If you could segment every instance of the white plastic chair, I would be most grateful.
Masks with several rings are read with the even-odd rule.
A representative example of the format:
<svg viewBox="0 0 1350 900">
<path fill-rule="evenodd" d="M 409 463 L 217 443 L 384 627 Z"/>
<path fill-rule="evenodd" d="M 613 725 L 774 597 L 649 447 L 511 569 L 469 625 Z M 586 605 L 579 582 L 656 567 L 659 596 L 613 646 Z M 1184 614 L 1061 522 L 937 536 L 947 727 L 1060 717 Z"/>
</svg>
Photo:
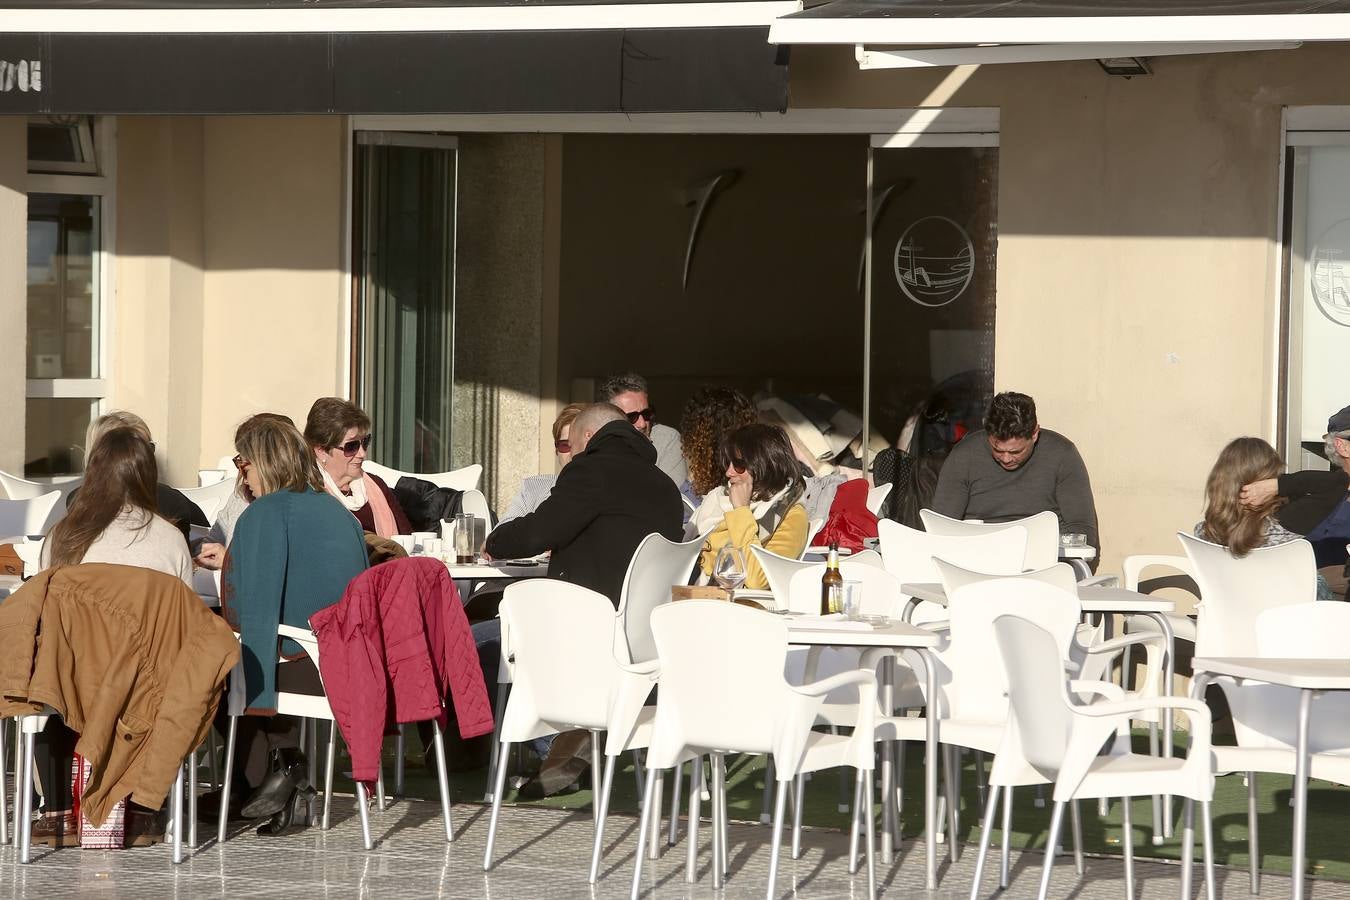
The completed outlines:
<svg viewBox="0 0 1350 900">
<path fill-rule="evenodd" d="M 226 479 L 229 473 L 228 469 L 198 469 L 198 485 L 203 487 L 215 484 Z"/>
<path fill-rule="evenodd" d="M 483 470 L 482 464 L 473 464 L 459 469 L 438 473 L 414 473 L 402 471 L 388 467 L 367 459 L 363 464 L 362 469 L 382 479 L 391 489 L 395 487 L 399 478 L 407 475 L 430 482 L 438 486 L 464 491 L 477 489 Z"/>
<path fill-rule="evenodd" d="M 880 516 L 881 510 L 893 487 L 893 482 L 869 488 L 866 504 L 867 509 L 875 516 Z"/>
<path fill-rule="evenodd" d="M 768 583 L 769 590 L 773 595 L 776 606 L 781 609 L 788 609 L 788 593 L 790 581 L 795 573 L 814 564 L 807 561 L 781 556 L 758 545 L 751 545 L 750 551 L 760 566 Z"/>
<path fill-rule="evenodd" d="M 1311 545 L 1304 539 L 1255 550 L 1238 560 L 1226 548 L 1183 533 L 1178 534 L 1203 598 L 1197 608 L 1196 656 L 1206 657 L 1260 657 L 1263 649 L 1257 619 L 1269 610 L 1316 602 L 1316 567 Z M 1237 746 L 1214 746 L 1216 774 L 1244 772 L 1248 781 L 1250 878 L 1253 892 L 1259 888 L 1259 859 L 1256 806 L 1257 772 L 1292 775 L 1295 769 L 1297 690 L 1268 684 L 1222 678 L 1211 681 L 1221 686 L 1230 709 Z M 1336 751 L 1350 750 L 1350 698 L 1337 693 L 1318 700 L 1318 715 L 1312 720 L 1309 776 L 1350 785 L 1350 757 Z M 1302 635 L 1309 647 L 1321 636 Z M 1333 655 L 1345 658 L 1343 646 Z M 1310 648 L 1298 655 L 1312 655 Z"/>
<path fill-rule="evenodd" d="M 485 525 L 484 537 L 490 534 L 493 529 L 493 520 L 489 505 L 483 493 L 476 489 L 465 489 L 461 501 L 461 512 L 471 514 L 484 521 Z"/>
<path fill-rule="evenodd" d="M 992 534 L 1018 525 L 1026 530 L 1026 552 L 1023 565 L 1026 570 L 1041 570 L 1055 565 L 1059 556 L 1060 525 L 1057 515 L 1052 511 L 1045 511 L 1022 519 L 1001 523 L 970 522 L 951 518 L 929 509 L 921 509 L 920 515 L 925 531 L 930 534 L 957 537 Z"/>
<path fill-rule="evenodd" d="M 995 761 L 994 775 L 1001 784 L 1036 778 L 1055 781 L 1054 804 L 1038 898 L 1046 900 L 1065 804 L 1080 799 L 1122 796 L 1126 898 L 1135 896 L 1129 797 L 1142 794 L 1168 794 L 1187 797 L 1182 853 L 1184 885 L 1188 886 L 1193 848 L 1193 802 L 1201 803 L 1207 897 L 1215 898 L 1210 807 L 1214 784 L 1210 747 L 1210 712 L 1202 702 L 1178 698 L 1164 698 L 1079 704 L 1069 694 L 1093 691 L 1113 697 L 1116 687 L 1098 682 L 1070 682 L 1066 677 L 1060 643 L 1054 634 L 1023 615 L 1005 613 L 992 626 L 1005 671 L 1009 702 L 1009 723 Z M 1185 759 L 1140 756 L 1129 752 L 1128 721 L 1143 706 L 1181 710 L 1189 719 L 1193 743 L 1191 751 Z M 971 897 L 977 897 L 997 793 L 991 793 Z M 1015 606 L 1055 589 L 1023 582 L 1009 596 Z M 1098 755 L 1114 731 L 1115 738 L 1106 754 Z"/>
<path fill-rule="evenodd" d="M 935 583 L 941 579 L 933 559 L 940 558 L 966 569 L 998 575 L 1013 575 L 1023 572 L 1028 542 L 1026 529 L 1019 525 L 963 536 L 940 535 L 913 529 L 891 520 L 881 520 L 878 525 L 880 552 L 886 567 L 902 584 Z M 934 621 L 946 616 L 940 608 L 934 609 L 932 604 L 920 605 L 914 611 L 913 620 L 920 623 Z"/>
<path fill-rule="evenodd" d="M 54 515 L 62 494 L 58 491 L 52 490 L 47 493 L 33 498 L 22 499 L 0 500 L 0 537 L 14 537 L 43 535 L 55 521 Z"/>
<path fill-rule="evenodd" d="M 784 619 L 744 607 L 716 601 L 689 601 L 665 605 L 652 612 L 652 626 L 661 663 L 656 712 L 647 759 L 646 795 L 639 832 L 631 895 L 636 900 L 642 887 L 642 863 L 649 830 L 660 822 L 654 801 L 657 772 L 689 759 L 695 760 L 695 783 L 699 780 L 703 755 L 712 755 L 713 863 L 714 888 L 720 887 L 728 868 L 724 759 L 726 752 L 772 753 L 777 783 L 767 897 L 774 897 L 788 784 L 800 774 L 843 765 L 857 770 L 855 810 L 860 810 L 865 793 L 869 897 L 875 897 L 875 865 L 873 851 L 871 774 L 873 759 L 871 714 L 875 706 L 875 676 L 872 672 L 853 671 L 809 685 L 793 687 L 782 678 L 789 636 Z M 826 694 L 849 683 L 858 687 L 858 726 L 847 736 L 812 731 Z M 693 881 L 698 847 L 697 832 L 701 811 L 699 791 L 690 790 L 686 881 Z"/>
<path fill-rule="evenodd" d="M 208 522 L 214 522 L 216 515 L 236 489 L 236 481 L 232 479 L 225 479 L 215 483 L 200 487 L 178 488 L 181 493 L 200 508 L 204 514 Z"/>
<path fill-rule="evenodd" d="M 614 656 L 615 610 L 610 600 L 597 592 L 569 583 L 545 579 L 534 579 L 508 584 L 499 608 L 503 635 L 509 635 L 513 682 L 510 696 L 500 717 L 500 745 L 493 789 L 493 803 L 483 863 L 484 871 L 490 870 L 505 783 L 506 759 L 512 744 L 575 729 L 587 729 L 591 734 L 593 782 L 599 783 L 600 734 L 608 725 L 611 693 L 620 677 L 620 667 Z M 597 833 L 601 822 L 597 803 L 594 810 Z M 639 734 L 629 740 L 639 742 Z"/>
<path fill-rule="evenodd" d="M 22 478 L 0 470 L 0 483 L 9 499 L 29 499 L 41 496 L 53 490 L 60 492 L 62 499 L 62 508 L 64 508 L 64 499 L 82 484 L 83 478 L 79 476 L 62 476 L 49 481 L 39 482 Z"/>
</svg>

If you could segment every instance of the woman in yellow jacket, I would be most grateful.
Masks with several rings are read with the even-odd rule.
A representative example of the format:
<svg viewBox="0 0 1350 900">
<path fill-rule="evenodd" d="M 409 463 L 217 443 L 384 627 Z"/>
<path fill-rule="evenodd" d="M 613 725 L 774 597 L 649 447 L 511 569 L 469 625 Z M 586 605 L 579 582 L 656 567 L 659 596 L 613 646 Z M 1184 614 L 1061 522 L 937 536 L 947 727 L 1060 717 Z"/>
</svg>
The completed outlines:
<svg viewBox="0 0 1350 900">
<path fill-rule="evenodd" d="M 746 576 L 744 588 L 765 589 L 768 585 L 766 577 L 749 549 L 753 545 L 759 545 L 776 554 L 794 559 L 800 556 L 808 539 L 809 520 L 800 499 L 805 487 L 800 466 L 782 429 L 772 425 L 754 424 L 740 427 L 724 440 L 720 450 L 721 464 L 725 472 L 725 483 L 707 494 L 693 518 L 699 534 L 710 532 L 701 553 L 700 566 L 705 577 L 710 575 L 719 550 L 728 543 L 740 548 L 745 558 Z"/>
</svg>

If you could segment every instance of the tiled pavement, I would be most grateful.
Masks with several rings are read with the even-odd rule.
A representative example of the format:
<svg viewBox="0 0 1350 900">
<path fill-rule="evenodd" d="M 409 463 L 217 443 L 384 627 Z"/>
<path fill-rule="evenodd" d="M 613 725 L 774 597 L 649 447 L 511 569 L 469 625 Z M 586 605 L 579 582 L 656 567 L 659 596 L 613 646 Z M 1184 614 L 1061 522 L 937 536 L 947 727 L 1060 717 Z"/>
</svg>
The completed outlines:
<svg viewBox="0 0 1350 900">
<path fill-rule="evenodd" d="M 481 871 L 489 808 L 466 803 L 454 807 L 456 842 L 446 845 L 436 803 L 403 800 L 371 818 L 376 850 L 363 852 L 351 798 L 339 798 L 331 832 L 313 829 L 278 838 L 262 838 L 240 830 L 221 849 L 214 845 L 214 829 L 202 827 L 203 846 L 175 868 L 165 846 L 115 852 L 36 848 L 41 855 L 28 866 L 18 866 L 13 846 L 0 847 L 0 898 L 323 897 L 419 898 L 423 897 L 560 900 L 627 897 L 631 882 L 637 820 L 616 815 L 611 818 L 601 879 L 594 888 L 586 883 L 593 827 L 590 814 L 525 807 L 503 808 L 494 871 Z M 758 825 L 734 825 L 731 830 L 731 877 L 722 893 L 713 891 L 707 869 L 709 828 L 701 828 L 700 882 L 691 886 L 684 882 L 685 839 L 654 863 L 645 863 L 644 896 L 662 898 L 756 898 L 765 896 L 770 828 Z M 850 878 L 846 867 L 847 836 L 834 830 L 806 831 L 803 858 L 792 862 L 784 851 L 779 873 L 779 897 L 849 898 L 866 897 L 865 870 Z M 883 896 L 959 899 L 969 895 L 975 847 L 965 847 L 960 862 L 951 867 L 941 846 L 940 889 L 932 895 L 923 890 L 923 844 L 907 839 L 894 867 L 880 875 Z M 1086 877 L 1079 879 L 1068 856 L 1061 858 L 1051 888 L 1051 897 L 1090 900 L 1121 897 L 1123 865 L 1119 858 L 1089 858 Z M 1140 861 L 1137 866 L 1141 898 L 1177 898 L 1178 866 Z M 1012 885 L 1003 898 L 1035 897 L 1042 855 L 1014 855 Z M 1222 898 L 1249 898 L 1246 871 L 1219 869 Z M 1350 900 L 1350 884 L 1314 880 L 1308 895 L 1314 900 Z M 1263 880 L 1261 897 L 1280 898 L 1289 894 L 1289 879 L 1268 874 Z M 987 870 L 984 896 L 994 896 L 995 869 Z M 1196 864 L 1197 892 L 1202 868 Z"/>
</svg>

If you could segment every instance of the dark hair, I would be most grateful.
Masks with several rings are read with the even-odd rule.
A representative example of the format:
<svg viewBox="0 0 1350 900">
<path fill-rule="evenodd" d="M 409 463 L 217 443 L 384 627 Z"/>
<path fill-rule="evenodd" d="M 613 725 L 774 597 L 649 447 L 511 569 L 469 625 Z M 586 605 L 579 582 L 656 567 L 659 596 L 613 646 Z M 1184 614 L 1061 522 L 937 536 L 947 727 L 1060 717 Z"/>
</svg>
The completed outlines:
<svg viewBox="0 0 1350 900">
<path fill-rule="evenodd" d="M 360 432 L 368 433 L 371 429 L 371 418 L 359 407 L 353 403 L 336 397 L 325 397 L 315 401 L 308 414 L 304 430 L 304 436 L 311 446 L 323 450 L 329 450 L 340 444 L 347 430 L 355 428 Z"/>
<path fill-rule="evenodd" d="M 983 423 L 987 435 L 997 440 L 1007 440 L 1015 438 L 1031 439 L 1038 426 L 1035 402 L 1030 396 L 1015 392 L 1004 392 L 996 395 L 991 402 Z"/>
<path fill-rule="evenodd" d="M 72 500 L 65 516 L 51 531 L 48 537 L 50 563 L 54 566 L 79 564 L 92 544 L 116 518 L 124 507 L 129 506 L 147 512 L 146 526 L 157 512 L 157 467 L 153 447 L 137 429 L 123 426 L 104 432 L 90 451 L 81 488 Z"/>
<path fill-rule="evenodd" d="M 630 372 L 608 376 L 601 384 L 599 391 L 599 400 L 608 401 L 621 394 L 629 392 L 649 393 L 648 383 L 643 376 Z"/>
<path fill-rule="evenodd" d="M 686 403 L 680 423 L 681 448 L 688 467 L 690 480 L 694 493 L 702 497 L 722 483 L 727 463 L 719 453 L 722 440 L 727 434 L 745 425 L 758 422 L 758 413 L 752 401 L 741 392 L 733 388 L 707 387 L 695 392 Z"/>
<path fill-rule="evenodd" d="M 801 478 L 801 470 L 785 431 L 778 426 L 755 423 L 738 428 L 722 440 L 719 459 L 723 473 L 734 458 L 741 458 L 746 464 L 755 485 L 752 500 L 760 501 L 768 499 L 785 487 Z"/>
</svg>

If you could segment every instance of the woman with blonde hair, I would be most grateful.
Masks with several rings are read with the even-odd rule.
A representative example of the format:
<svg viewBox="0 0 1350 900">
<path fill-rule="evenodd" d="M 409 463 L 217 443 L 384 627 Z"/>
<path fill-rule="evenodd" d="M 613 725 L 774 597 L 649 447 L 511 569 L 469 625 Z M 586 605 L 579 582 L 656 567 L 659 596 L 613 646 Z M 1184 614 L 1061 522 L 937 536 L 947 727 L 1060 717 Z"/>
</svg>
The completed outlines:
<svg viewBox="0 0 1350 900">
<path fill-rule="evenodd" d="M 1243 485 L 1279 476 L 1284 471 L 1284 463 L 1272 446 L 1260 438 L 1242 437 L 1233 440 L 1223 448 L 1206 481 L 1204 520 L 1195 526 L 1194 532 L 1197 537 L 1225 546 L 1234 557 L 1243 558 L 1253 549 L 1278 545 L 1300 537 L 1281 526 L 1274 513 L 1285 502 L 1279 498 L 1272 498 L 1260 505 L 1251 508 L 1242 504 L 1241 495 Z"/>
<path fill-rule="evenodd" d="M 293 641 L 278 639 L 279 624 L 307 628 L 310 615 L 340 600 L 348 582 L 368 566 L 365 543 L 359 522 L 324 489 L 311 446 L 294 426 L 266 413 L 243 422 L 236 432 L 234 462 L 253 499 L 239 517 L 226 555 L 221 603 L 228 620 L 240 632 L 247 715 L 237 723 L 235 771 L 243 782 L 232 787 L 233 796 L 245 798 L 241 813 L 250 819 L 276 818 L 259 833 L 276 834 L 289 826 L 297 791 L 304 789 L 306 763 L 299 749 L 299 720 L 275 715 L 277 692 L 323 694 L 316 666 Z"/>
</svg>

